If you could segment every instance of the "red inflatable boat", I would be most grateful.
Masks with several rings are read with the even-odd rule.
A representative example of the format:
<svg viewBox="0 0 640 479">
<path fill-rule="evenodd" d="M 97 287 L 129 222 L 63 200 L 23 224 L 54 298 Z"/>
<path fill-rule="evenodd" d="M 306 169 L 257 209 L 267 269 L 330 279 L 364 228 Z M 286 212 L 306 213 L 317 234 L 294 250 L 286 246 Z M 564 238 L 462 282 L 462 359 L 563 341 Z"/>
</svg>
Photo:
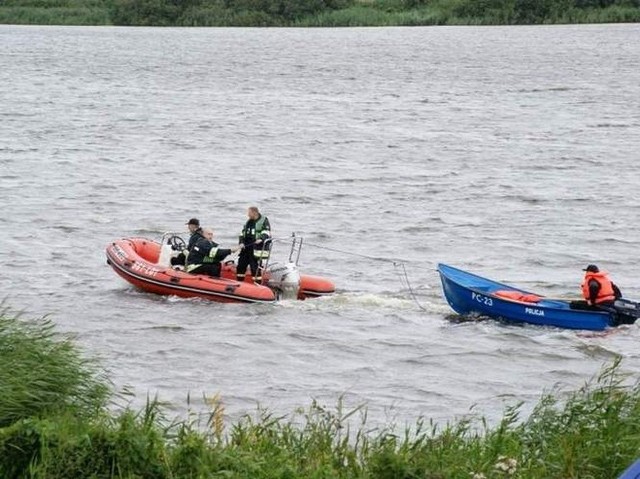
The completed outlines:
<svg viewBox="0 0 640 479">
<path fill-rule="evenodd" d="M 161 243 L 143 238 L 127 238 L 112 242 L 106 249 L 107 262 L 117 274 L 133 285 L 145 291 L 163 295 L 174 295 L 182 297 L 197 297 L 220 302 L 272 302 L 278 299 L 303 299 L 331 294 L 335 292 L 334 283 L 324 278 L 299 274 L 296 262 L 290 261 L 296 251 L 299 258 L 302 239 L 294 237 L 289 262 L 267 264 L 263 278 L 263 284 L 255 284 L 249 274 L 243 282 L 236 281 L 236 271 L 234 262 L 228 262 L 223 265 L 220 279 L 204 275 L 192 274 L 170 267 L 170 258 L 176 254 L 175 238 L 180 239 L 180 243 L 185 244 L 177 235 L 165 235 Z"/>
</svg>

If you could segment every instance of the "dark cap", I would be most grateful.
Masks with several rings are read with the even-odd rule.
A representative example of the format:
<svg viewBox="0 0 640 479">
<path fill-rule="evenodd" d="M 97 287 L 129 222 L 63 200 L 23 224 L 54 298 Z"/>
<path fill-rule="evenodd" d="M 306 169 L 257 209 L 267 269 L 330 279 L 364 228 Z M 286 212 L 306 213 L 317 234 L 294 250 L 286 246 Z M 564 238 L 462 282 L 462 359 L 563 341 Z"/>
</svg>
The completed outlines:
<svg viewBox="0 0 640 479">
<path fill-rule="evenodd" d="M 192 218 L 185 224 L 190 225 L 200 226 L 200 224 L 199 220 L 195 218 Z"/>
<path fill-rule="evenodd" d="M 590 264 L 582 271 L 592 272 L 596 273 L 599 272 L 599 268 L 595 265 L 594 264 Z"/>
</svg>

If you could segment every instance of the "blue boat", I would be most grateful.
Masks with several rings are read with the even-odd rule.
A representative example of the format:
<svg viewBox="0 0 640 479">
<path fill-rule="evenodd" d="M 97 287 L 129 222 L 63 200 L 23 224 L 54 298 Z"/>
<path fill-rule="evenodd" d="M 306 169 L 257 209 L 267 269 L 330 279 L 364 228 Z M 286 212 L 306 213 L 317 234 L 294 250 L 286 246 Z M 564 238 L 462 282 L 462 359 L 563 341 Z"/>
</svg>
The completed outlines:
<svg viewBox="0 0 640 479">
<path fill-rule="evenodd" d="M 626 470 L 623 473 L 618 479 L 640 479 L 640 460 L 638 460 L 634 463 Z"/>
<path fill-rule="evenodd" d="M 633 323 L 640 315 L 640 308 L 637 303 L 626 300 L 617 300 L 615 309 L 610 312 L 579 309 L 572 309 L 570 300 L 564 300 L 545 298 L 523 290 L 507 285 L 440 263 L 438 269 L 442 283 L 445 298 L 453 310 L 462 315 L 476 314 L 507 321 L 585 330 L 601 330 L 623 323 Z"/>
</svg>

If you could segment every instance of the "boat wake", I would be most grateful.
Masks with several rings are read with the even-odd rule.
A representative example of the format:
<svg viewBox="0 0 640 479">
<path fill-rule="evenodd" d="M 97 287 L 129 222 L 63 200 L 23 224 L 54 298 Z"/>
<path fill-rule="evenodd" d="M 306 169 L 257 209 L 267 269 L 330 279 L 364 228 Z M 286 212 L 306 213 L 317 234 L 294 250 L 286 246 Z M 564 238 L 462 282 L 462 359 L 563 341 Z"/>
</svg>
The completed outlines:
<svg viewBox="0 0 640 479">
<path fill-rule="evenodd" d="M 446 305 L 421 299 L 419 306 L 414 299 L 402 293 L 382 293 L 360 292 L 344 292 L 330 297 L 325 298 L 325 304 L 334 305 L 338 307 L 352 307 L 366 309 L 377 309 L 382 308 L 396 311 L 401 310 L 406 311 L 422 309 L 429 313 L 443 315 L 449 311 Z"/>
</svg>

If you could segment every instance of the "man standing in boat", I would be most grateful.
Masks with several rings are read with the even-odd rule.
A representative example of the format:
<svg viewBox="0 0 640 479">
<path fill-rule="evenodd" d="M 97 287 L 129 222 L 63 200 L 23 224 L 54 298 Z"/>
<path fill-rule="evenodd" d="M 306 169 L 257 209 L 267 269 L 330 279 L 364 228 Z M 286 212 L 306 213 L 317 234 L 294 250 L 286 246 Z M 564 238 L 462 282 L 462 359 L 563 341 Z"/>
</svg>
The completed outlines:
<svg viewBox="0 0 640 479">
<path fill-rule="evenodd" d="M 188 254 L 195 245 L 199 239 L 204 238 L 203 231 L 197 218 L 191 218 L 186 224 L 188 227 L 190 233 L 190 237 L 188 243 L 187 248 L 177 256 L 171 259 L 172 266 L 180 265 L 184 266 L 186 262 L 186 258 Z"/>
<path fill-rule="evenodd" d="M 582 293 L 584 298 L 589 306 L 606 309 L 612 307 L 617 299 L 621 298 L 621 291 L 609 278 L 606 272 L 600 271 L 596 265 L 590 264 L 584 269 L 585 273 L 584 279 L 582 285 Z"/>
<path fill-rule="evenodd" d="M 271 236 L 270 224 L 268 218 L 260 213 L 259 209 L 254 206 L 250 206 L 247 212 L 248 219 L 239 238 L 239 243 L 243 248 L 240 254 L 237 267 L 237 281 L 244 281 L 246 273 L 248 267 L 250 267 L 252 276 L 255 282 L 261 283 L 262 279 L 262 261 L 269 257 L 271 244 L 269 240 Z"/>
<path fill-rule="evenodd" d="M 242 249 L 242 245 L 234 248 L 228 249 L 219 248 L 217 243 L 213 242 L 213 230 L 209 228 L 202 230 L 202 234 L 193 246 L 188 254 L 186 271 L 195 274 L 206 274 L 213 277 L 220 277 L 221 271 L 221 262 L 225 257 Z"/>
</svg>

